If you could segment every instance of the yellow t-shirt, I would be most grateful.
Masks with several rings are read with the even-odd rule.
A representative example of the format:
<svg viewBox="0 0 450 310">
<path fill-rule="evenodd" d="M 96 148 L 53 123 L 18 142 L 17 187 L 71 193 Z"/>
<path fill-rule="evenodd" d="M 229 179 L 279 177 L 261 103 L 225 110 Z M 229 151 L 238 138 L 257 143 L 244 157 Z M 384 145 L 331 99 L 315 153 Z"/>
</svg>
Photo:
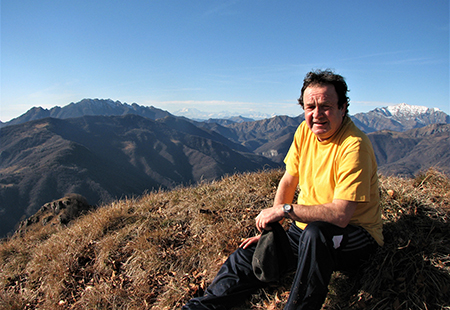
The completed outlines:
<svg viewBox="0 0 450 310">
<path fill-rule="evenodd" d="M 377 164 L 371 143 L 367 136 L 354 125 L 350 118 L 346 116 L 340 128 L 330 139 L 320 142 L 304 122 L 299 126 L 294 136 L 294 140 L 284 161 L 286 165 L 286 170 L 290 175 L 298 177 L 300 192 L 298 198 L 298 204 L 305 205 L 317 205 L 331 202 L 335 199 L 359 202 L 349 224 L 363 227 L 372 235 L 379 245 L 383 245 L 381 210 L 378 186 Z M 305 223 L 297 222 L 298 226 L 303 229 L 307 227 Z"/>
</svg>

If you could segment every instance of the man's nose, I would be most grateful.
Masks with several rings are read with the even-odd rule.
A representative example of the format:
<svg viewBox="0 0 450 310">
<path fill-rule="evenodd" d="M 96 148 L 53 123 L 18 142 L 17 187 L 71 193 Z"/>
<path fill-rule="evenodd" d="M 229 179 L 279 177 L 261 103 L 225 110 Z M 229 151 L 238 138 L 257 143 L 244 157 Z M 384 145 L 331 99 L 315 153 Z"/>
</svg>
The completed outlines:
<svg viewBox="0 0 450 310">
<path fill-rule="evenodd" d="M 316 106 L 313 112 L 313 117 L 316 118 L 320 116 L 321 114 L 322 116 L 323 110 L 320 106 Z"/>
</svg>

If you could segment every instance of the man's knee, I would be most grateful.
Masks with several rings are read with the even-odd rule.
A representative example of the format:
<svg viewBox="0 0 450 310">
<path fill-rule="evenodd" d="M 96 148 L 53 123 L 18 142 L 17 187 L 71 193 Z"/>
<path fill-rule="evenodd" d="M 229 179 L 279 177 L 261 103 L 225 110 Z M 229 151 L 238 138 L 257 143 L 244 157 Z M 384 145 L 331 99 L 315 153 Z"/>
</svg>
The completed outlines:
<svg viewBox="0 0 450 310">
<path fill-rule="evenodd" d="M 336 249 L 346 242 L 346 236 L 345 229 L 330 223 L 321 221 L 317 221 L 308 224 L 302 234 L 300 246 L 310 243 L 318 244 L 318 243 L 322 244 L 328 248 L 332 248 Z"/>
<path fill-rule="evenodd" d="M 319 240 L 323 242 L 327 242 L 325 236 L 329 234 L 330 228 L 337 227 L 334 225 L 326 222 L 320 221 L 315 221 L 317 222 L 312 222 L 307 225 L 302 234 L 302 238 L 303 240 L 308 239 L 312 239 Z"/>
<path fill-rule="evenodd" d="M 240 247 L 235 250 L 229 257 L 228 260 L 233 264 L 243 265 L 247 266 L 252 264 L 252 259 L 256 246 L 256 244 L 252 244 L 251 246 L 245 249 Z"/>
</svg>

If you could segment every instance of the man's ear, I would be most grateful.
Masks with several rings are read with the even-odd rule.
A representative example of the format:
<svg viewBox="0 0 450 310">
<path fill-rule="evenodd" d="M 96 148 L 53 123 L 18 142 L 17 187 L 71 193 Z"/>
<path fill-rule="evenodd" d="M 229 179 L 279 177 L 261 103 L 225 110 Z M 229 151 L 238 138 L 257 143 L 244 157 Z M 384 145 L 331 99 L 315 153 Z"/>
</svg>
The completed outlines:
<svg viewBox="0 0 450 310">
<path fill-rule="evenodd" d="M 344 117 L 345 116 L 348 105 L 347 103 L 345 104 L 344 105 L 341 110 L 342 116 Z"/>
</svg>

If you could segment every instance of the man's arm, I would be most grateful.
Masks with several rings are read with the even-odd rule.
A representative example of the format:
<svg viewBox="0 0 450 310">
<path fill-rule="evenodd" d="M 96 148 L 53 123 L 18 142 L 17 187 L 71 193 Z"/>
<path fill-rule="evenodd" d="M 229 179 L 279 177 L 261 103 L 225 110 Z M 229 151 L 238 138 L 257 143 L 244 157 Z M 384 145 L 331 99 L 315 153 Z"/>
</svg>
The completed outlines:
<svg viewBox="0 0 450 310">
<path fill-rule="evenodd" d="M 286 171 L 279 183 L 273 204 L 274 206 L 282 204 L 291 204 L 293 201 L 297 188 L 299 181 L 298 177 L 295 177 L 291 175 L 287 172 Z"/>
<path fill-rule="evenodd" d="M 293 205 L 293 210 L 290 214 L 290 216 L 293 220 L 308 223 L 315 221 L 324 221 L 335 225 L 343 228 L 348 225 L 358 203 L 357 202 L 338 199 L 334 199 L 331 203 L 326 203 L 326 204 L 310 206 L 298 205 Z M 284 205 L 273 206 L 276 209 L 283 209 L 282 206 Z"/>
<path fill-rule="evenodd" d="M 298 183 L 298 178 L 294 177 L 290 175 L 286 172 L 283 176 L 278 185 L 278 186 L 274 201 L 274 207 L 264 210 L 276 210 L 275 205 L 281 205 L 281 209 L 284 203 L 292 203 L 294 198 Z M 244 249 L 251 245 L 251 244 L 256 243 L 260 239 L 261 235 L 256 236 L 244 239 L 240 245 Z M 284 217 L 284 212 L 281 219 L 274 218 L 274 220 L 270 219 L 266 222 L 266 226 L 269 223 L 279 221 Z M 256 225 L 261 232 L 262 228 L 258 227 L 258 223 Z M 262 214 L 260 213 L 256 219 L 258 221 L 258 217 Z M 263 227 L 270 229 L 269 227 L 265 226 Z M 271 213 L 275 216 L 277 214 Z"/>
<path fill-rule="evenodd" d="M 323 221 L 331 223 L 340 227 L 346 227 L 348 224 L 357 206 L 357 202 L 335 199 L 332 202 L 320 205 L 310 206 L 292 204 L 293 209 L 290 213 L 290 216 L 293 220 L 301 222 L 308 223 L 315 221 Z M 268 224 L 274 222 L 279 221 L 284 218 L 283 205 L 292 203 L 298 183 L 298 178 L 290 175 L 286 172 L 280 182 L 275 198 L 273 208 L 263 209 L 256 219 L 256 227 L 261 231 L 267 228 Z"/>
</svg>

